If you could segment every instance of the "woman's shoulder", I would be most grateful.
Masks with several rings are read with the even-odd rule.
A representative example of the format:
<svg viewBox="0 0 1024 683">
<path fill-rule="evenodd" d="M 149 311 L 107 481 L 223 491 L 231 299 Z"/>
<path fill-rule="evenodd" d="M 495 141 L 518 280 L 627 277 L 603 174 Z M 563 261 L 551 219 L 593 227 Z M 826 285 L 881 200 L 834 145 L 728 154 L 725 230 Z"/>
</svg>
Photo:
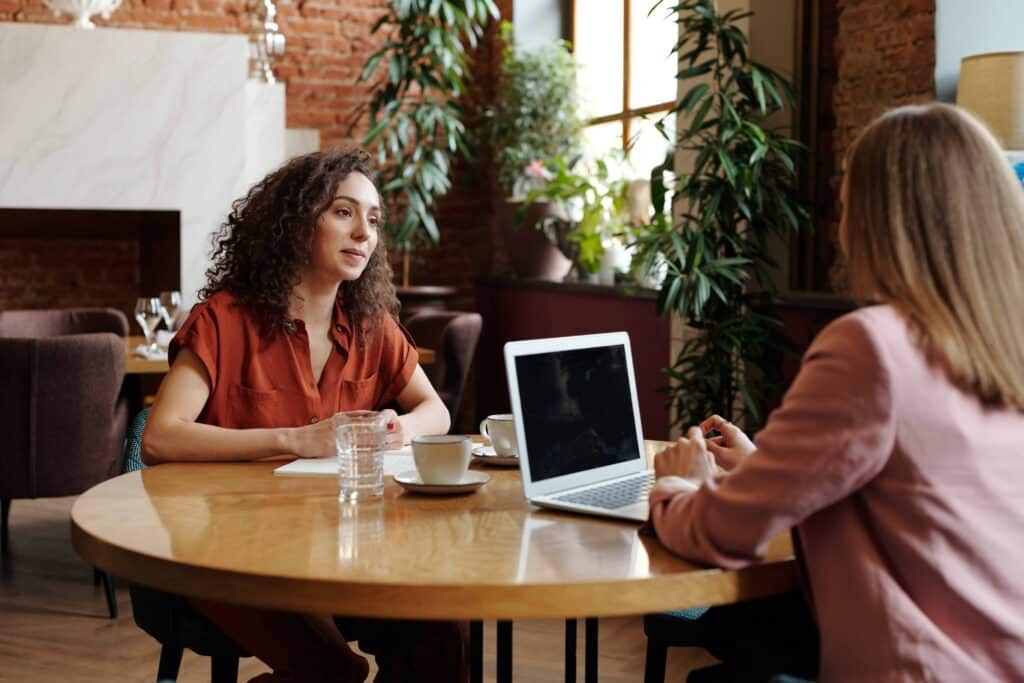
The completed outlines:
<svg viewBox="0 0 1024 683">
<path fill-rule="evenodd" d="M 897 359 L 909 355 L 915 356 L 919 354 L 907 321 L 895 307 L 886 304 L 863 307 L 842 316 L 828 324 L 816 338 L 808 353 L 825 348 L 839 351 L 846 355 L 862 358 L 864 362 L 889 366 L 898 365 Z"/>
</svg>

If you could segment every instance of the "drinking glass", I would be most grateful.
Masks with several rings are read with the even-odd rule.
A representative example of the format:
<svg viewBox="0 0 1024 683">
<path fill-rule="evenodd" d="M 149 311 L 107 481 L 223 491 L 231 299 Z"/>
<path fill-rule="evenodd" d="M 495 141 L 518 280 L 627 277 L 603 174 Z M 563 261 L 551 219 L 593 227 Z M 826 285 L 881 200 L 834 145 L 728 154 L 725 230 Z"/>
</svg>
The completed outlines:
<svg viewBox="0 0 1024 683">
<path fill-rule="evenodd" d="M 339 501 L 351 503 L 382 496 L 384 488 L 383 475 L 383 451 L 387 436 L 387 426 L 391 411 L 377 411 L 361 410 L 336 413 L 331 420 L 335 432 L 337 453 L 339 467 Z"/>
<path fill-rule="evenodd" d="M 167 330 L 174 331 L 178 313 L 181 305 L 181 295 L 179 291 L 164 291 L 160 293 L 159 299 L 161 306 L 161 312 Z"/>
<path fill-rule="evenodd" d="M 153 297 L 141 297 L 137 299 L 134 311 L 136 320 L 143 332 L 147 343 L 147 347 L 150 352 L 155 352 L 158 350 L 155 337 L 155 330 L 162 318 L 162 307 L 159 298 Z"/>
</svg>

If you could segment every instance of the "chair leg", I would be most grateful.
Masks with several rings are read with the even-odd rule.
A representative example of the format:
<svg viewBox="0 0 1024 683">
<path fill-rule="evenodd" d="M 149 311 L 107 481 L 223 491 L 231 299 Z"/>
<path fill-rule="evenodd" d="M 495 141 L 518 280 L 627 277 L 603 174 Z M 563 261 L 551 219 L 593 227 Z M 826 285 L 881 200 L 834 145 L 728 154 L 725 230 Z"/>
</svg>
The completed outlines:
<svg viewBox="0 0 1024 683">
<path fill-rule="evenodd" d="M 164 644 L 161 649 L 157 678 L 157 683 L 173 683 L 177 680 L 184 648 L 171 646 Z"/>
<path fill-rule="evenodd" d="M 648 637 L 646 653 L 646 657 L 644 673 L 644 683 L 664 683 L 667 654 L 667 646 L 662 642 Z"/>
<path fill-rule="evenodd" d="M 576 660 L 577 638 L 577 619 L 567 619 L 565 622 L 565 658 L 564 671 L 565 683 L 576 683 Z"/>
<path fill-rule="evenodd" d="M 102 580 L 103 572 L 96 568 L 94 568 L 93 581 L 94 587 L 99 586 Z"/>
<path fill-rule="evenodd" d="M 8 551 L 9 531 L 9 527 L 8 523 L 11 504 L 11 499 L 3 499 L 0 503 L 0 549 L 5 555 Z"/>
<path fill-rule="evenodd" d="M 99 574 L 102 583 L 104 588 L 107 604 L 110 619 L 116 619 L 119 613 L 116 599 L 115 586 L 113 577 L 108 573 L 96 570 Z"/>
<path fill-rule="evenodd" d="M 239 664 L 239 658 L 235 656 L 225 655 L 215 655 L 211 657 L 211 683 L 237 683 Z"/>
</svg>

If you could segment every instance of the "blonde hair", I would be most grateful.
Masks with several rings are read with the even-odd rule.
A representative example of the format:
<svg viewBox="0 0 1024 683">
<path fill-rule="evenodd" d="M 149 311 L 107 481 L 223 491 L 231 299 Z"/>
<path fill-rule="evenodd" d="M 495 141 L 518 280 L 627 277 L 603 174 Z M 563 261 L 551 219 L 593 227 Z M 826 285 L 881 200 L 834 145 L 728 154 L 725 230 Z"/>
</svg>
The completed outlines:
<svg viewBox="0 0 1024 683">
<path fill-rule="evenodd" d="M 925 352 L 944 366 L 953 381 L 988 404 L 1024 409 L 1024 242 L 1024 191 L 992 135 L 972 116 L 952 106 L 937 103 L 920 106 L 905 106 L 888 112 L 866 128 L 852 146 L 847 161 L 842 240 L 854 297 L 892 304 L 909 320 Z"/>
</svg>

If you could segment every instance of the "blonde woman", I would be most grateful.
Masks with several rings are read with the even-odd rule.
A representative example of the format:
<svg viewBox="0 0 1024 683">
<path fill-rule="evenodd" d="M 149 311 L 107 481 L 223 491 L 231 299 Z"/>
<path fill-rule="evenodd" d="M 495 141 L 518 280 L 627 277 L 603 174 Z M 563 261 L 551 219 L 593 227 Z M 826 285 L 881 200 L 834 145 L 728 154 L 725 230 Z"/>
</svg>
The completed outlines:
<svg viewBox="0 0 1024 683">
<path fill-rule="evenodd" d="M 1024 193 L 991 135 L 969 115 L 949 105 L 932 104 L 897 108 L 871 124 L 856 141 L 847 159 L 840 236 L 854 294 L 871 305 L 837 320 L 818 336 L 805 355 L 799 376 L 753 445 L 738 428 L 714 416 L 656 458 L 658 481 L 651 498 L 651 522 L 661 542 L 682 556 L 734 569 L 759 560 L 770 538 L 796 526 L 820 640 L 820 681 L 1024 680 L 1024 281 Z M 716 477 L 714 460 L 732 471 Z M 722 436 L 704 439 L 713 428 Z"/>
</svg>

